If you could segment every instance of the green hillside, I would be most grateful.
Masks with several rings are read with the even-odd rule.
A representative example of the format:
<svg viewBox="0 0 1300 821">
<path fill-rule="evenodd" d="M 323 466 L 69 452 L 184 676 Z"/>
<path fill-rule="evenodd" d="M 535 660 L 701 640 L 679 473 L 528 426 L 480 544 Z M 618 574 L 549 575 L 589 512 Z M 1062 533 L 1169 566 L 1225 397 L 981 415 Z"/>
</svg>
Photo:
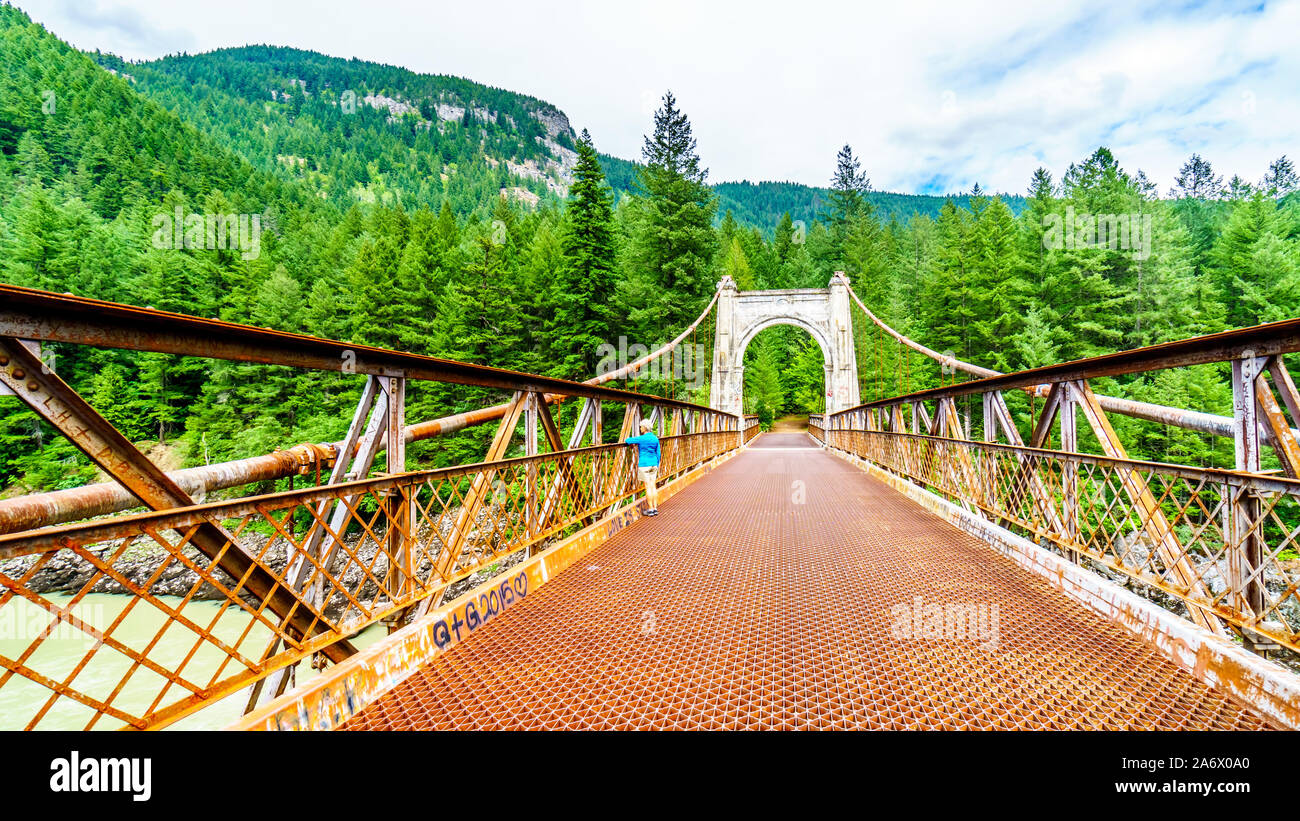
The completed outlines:
<svg viewBox="0 0 1300 821">
<path fill-rule="evenodd" d="M 344 208 L 357 201 L 437 208 L 445 198 L 458 214 L 473 211 L 505 188 L 527 202 L 563 198 L 574 160 L 573 134 L 563 113 L 541 100 L 452 77 L 421 74 L 372 62 L 334 58 L 303 50 L 265 46 L 251 46 L 128 64 L 111 55 L 94 55 L 102 66 L 131 76 L 134 89 L 203 131 L 264 170 L 298 182 L 316 195 Z"/>
<path fill-rule="evenodd" d="M 756 227 L 770 235 L 786 213 L 791 219 L 810 225 L 815 220 L 824 218 L 830 201 L 830 189 L 789 182 L 741 182 L 716 182 L 710 187 L 719 197 L 719 218 L 729 211 L 739 223 Z M 958 194 L 946 197 L 870 191 L 865 196 L 876 215 L 884 222 L 895 220 L 905 222 L 914 216 L 938 217 L 944 203 L 951 199 L 959 207 L 970 210 L 970 195 Z M 638 164 L 602 153 L 601 164 L 612 188 L 621 195 L 633 193 Z M 999 195 L 1016 216 L 1025 207 L 1025 197 L 1018 195 Z"/>
</svg>

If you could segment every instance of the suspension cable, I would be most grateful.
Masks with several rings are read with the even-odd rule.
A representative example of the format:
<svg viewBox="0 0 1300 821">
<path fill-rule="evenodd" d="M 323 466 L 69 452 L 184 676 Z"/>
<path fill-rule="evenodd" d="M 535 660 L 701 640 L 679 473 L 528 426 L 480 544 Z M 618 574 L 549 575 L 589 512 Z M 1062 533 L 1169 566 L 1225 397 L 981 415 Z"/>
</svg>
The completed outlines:
<svg viewBox="0 0 1300 821">
<path fill-rule="evenodd" d="M 593 385 L 599 385 L 611 380 L 623 378 L 629 374 L 634 374 L 651 361 L 657 357 L 673 351 L 687 336 L 692 334 L 714 307 L 719 297 L 719 292 L 715 291 L 713 298 L 697 319 L 678 336 L 666 345 L 627 365 L 615 371 L 586 380 L 584 384 Z"/>
</svg>

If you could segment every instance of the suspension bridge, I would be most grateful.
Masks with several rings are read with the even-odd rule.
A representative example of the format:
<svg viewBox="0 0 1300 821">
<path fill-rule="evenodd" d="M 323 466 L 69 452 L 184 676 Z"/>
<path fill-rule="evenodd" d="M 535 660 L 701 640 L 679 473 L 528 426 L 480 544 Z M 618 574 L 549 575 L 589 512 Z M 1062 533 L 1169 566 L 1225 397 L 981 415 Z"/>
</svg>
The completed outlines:
<svg viewBox="0 0 1300 821">
<path fill-rule="evenodd" d="M 838 273 L 824 290 L 741 292 L 726 278 L 701 316 L 668 345 L 625 367 L 582 383 L 3 285 L 0 289 L 0 385 L 86 454 L 112 481 L 0 500 L 0 625 L 24 625 L 0 640 L 0 713 L 9 726 L 162 729 L 234 704 L 230 726 L 245 729 L 837 729 L 870 728 L 1300 729 L 1300 438 L 1300 398 L 1283 357 L 1300 350 L 1299 319 L 1003 375 L 931 350 L 882 322 Z M 49 344 L 94 346 L 352 374 L 361 394 L 343 439 L 168 473 L 154 464 L 41 359 Z M 825 355 L 826 408 L 803 431 L 766 433 L 742 410 L 744 349 L 759 332 L 778 323 L 805 328 Z M 1228 363 L 1234 400 L 1231 417 L 1094 393 L 1092 380 Z M 703 329 L 712 331 L 711 407 L 612 387 Z M 1133 460 L 1111 422 L 1115 415 L 1232 441 L 1233 470 Z M 406 419 L 406 389 L 413 380 L 492 388 L 511 398 L 499 405 L 431 420 Z M 496 431 L 480 463 L 412 470 L 406 445 L 484 424 Z M 627 438 L 646 419 L 662 437 L 661 516 L 648 519 Z M 106 614 L 87 614 L 87 597 L 108 592 L 121 604 Z M 948 374 L 938 387 L 911 391 L 910 373 Z M 292 490 L 247 495 L 249 486 L 293 477 Z"/>
</svg>

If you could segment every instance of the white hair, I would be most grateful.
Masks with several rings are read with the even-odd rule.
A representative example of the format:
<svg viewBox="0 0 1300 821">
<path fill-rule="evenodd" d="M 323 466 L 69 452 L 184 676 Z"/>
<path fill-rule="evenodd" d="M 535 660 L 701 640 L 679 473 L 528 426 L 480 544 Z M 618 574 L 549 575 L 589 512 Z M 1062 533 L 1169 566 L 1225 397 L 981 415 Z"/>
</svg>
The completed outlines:
<svg viewBox="0 0 1300 821">
<path fill-rule="evenodd" d="M 653 427 L 653 423 L 647 419 L 643 419 L 640 423 L 640 427 L 643 431 L 651 429 Z"/>
</svg>

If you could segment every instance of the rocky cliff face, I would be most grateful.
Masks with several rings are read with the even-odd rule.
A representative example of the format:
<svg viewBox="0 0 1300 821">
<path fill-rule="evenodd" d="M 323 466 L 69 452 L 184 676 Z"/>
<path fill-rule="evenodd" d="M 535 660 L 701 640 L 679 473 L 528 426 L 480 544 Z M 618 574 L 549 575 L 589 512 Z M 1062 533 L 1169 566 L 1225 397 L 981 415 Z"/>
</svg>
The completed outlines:
<svg viewBox="0 0 1300 821">
<path fill-rule="evenodd" d="M 535 111 L 531 113 L 547 130 L 548 134 L 552 140 L 562 133 L 573 136 L 573 131 L 566 115 L 557 109 L 549 108 Z"/>
<path fill-rule="evenodd" d="M 547 105 L 529 113 L 546 129 L 547 138 L 537 138 L 551 155 L 542 165 L 532 159 L 520 163 L 489 156 L 485 158 L 492 168 L 504 161 L 512 175 L 543 182 L 550 191 L 561 197 L 566 197 L 577 160 L 577 153 L 555 141 L 563 134 L 573 140 L 574 134 L 566 114 Z M 389 122 L 395 122 L 408 115 L 414 115 L 426 127 L 432 127 L 434 123 L 423 120 L 420 107 L 416 103 L 380 94 L 368 94 L 362 100 L 367 106 L 389 111 Z M 513 117 L 469 103 L 473 116 L 480 121 L 503 125 L 517 130 L 518 126 Z M 466 107 L 441 100 L 433 106 L 438 122 L 460 121 L 465 116 Z M 517 192 L 529 193 L 522 189 L 512 188 L 508 193 L 521 201 L 536 205 L 537 196 L 533 195 L 523 196 Z"/>
</svg>

